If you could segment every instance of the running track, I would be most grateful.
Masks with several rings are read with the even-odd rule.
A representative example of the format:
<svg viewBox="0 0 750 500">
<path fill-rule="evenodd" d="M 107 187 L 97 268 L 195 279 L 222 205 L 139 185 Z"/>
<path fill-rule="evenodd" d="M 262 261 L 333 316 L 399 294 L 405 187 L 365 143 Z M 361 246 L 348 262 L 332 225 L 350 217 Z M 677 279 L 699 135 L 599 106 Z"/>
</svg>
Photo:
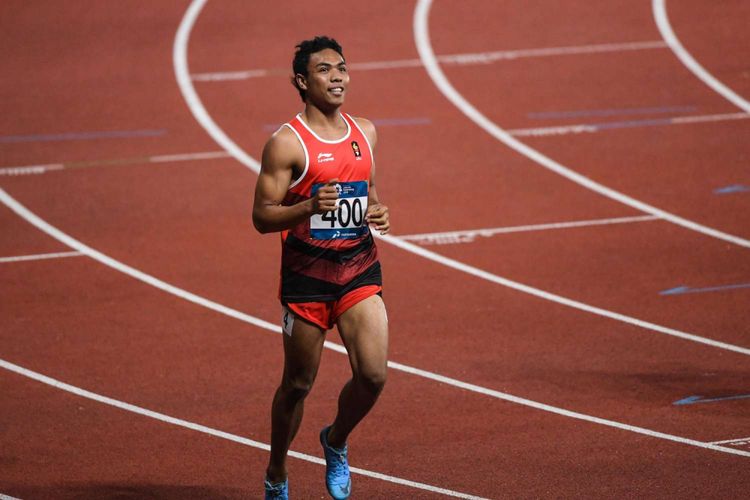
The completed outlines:
<svg viewBox="0 0 750 500">
<path fill-rule="evenodd" d="M 3 294 L 0 339 L 0 493 L 20 498 L 187 497 L 244 498 L 257 494 L 267 456 L 268 408 L 282 362 L 276 297 L 278 238 L 258 235 L 249 224 L 255 161 L 273 126 L 286 120 L 301 107 L 286 77 L 293 44 L 310 34 L 331 33 L 343 43 L 353 68 L 347 109 L 379 122 L 378 164 L 381 194 L 391 210 L 395 237 L 380 242 L 391 328 L 392 372 L 382 400 L 352 438 L 352 463 L 364 472 L 354 480 L 357 498 L 517 497 L 741 497 L 748 487 L 750 377 L 750 249 L 750 178 L 747 167 L 750 121 L 741 105 L 750 98 L 748 7 L 744 2 L 671 1 L 666 4 L 669 25 L 687 52 L 739 99 L 733 102 L 693 74 L 663 39 L 650 2 L 470 2 L 354 2 L 336 11 L 285 0 L 262 8 L 237 0 L 198 2 L 79 2 L 7 2 L 2 22 L 4 114 L 0 115 L 0 259 Z M 291 460 L 292 492 L 299 498 L 323 498 L 316 431 L 329 420 L 349 365 L 333 344 L 326 353 Z M 734 240 L 679 225 L 555 173 L 538 161 L 539 156 L 637 202 Z M 425 234 L 594 220 L 597 225 L 436 239 Z M 439 78 L 486 120 L 484 128 L 447 96 Z M 535 153 L 524 154 L 491 134 L 499 128 Z M 700 403 L 673 405 L 688 396 L 701 396 Z M 684 285 L 693 293 L 659 294 Z M 600 221 L 634 217 L 636 221 L 604 224 Z M 9 259 L 65 252 L 45 259 Z"/>
</svg>

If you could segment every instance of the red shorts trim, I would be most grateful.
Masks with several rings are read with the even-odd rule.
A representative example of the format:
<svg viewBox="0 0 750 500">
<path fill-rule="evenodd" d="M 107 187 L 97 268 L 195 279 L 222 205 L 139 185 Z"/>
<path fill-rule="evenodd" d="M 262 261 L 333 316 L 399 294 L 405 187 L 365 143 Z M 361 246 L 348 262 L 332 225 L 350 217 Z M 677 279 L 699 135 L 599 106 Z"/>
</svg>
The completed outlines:
<svg viewBox="0 0 750 500">
<path fill-rule="evenodd" d="M 326 330 L 332 329 L 338 317 L 351 307 L 367 298 L 380 292 L 383 288 L 378 285 L 365 285 L 349 292 L 336 301 L 320 302 L 292 303 L 285 303 L 286 307 L 299 317 Z"/>
</svg>

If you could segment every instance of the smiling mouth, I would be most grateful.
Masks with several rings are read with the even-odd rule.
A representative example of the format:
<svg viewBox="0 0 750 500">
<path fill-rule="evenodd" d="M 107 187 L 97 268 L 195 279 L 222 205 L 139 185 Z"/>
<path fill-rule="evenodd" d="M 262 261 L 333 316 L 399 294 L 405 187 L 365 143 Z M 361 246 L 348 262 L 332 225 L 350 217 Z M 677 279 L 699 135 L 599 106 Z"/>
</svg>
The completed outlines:
<svg viewBox="0 0 750 500">
<path fill-rule="evenodd" d="M 344 91 L 344 88 L 339 86 L 335 87 L 332 87 L 328 89 L 329 92 L 335 95 L 343 95 Z"/>
</svg>

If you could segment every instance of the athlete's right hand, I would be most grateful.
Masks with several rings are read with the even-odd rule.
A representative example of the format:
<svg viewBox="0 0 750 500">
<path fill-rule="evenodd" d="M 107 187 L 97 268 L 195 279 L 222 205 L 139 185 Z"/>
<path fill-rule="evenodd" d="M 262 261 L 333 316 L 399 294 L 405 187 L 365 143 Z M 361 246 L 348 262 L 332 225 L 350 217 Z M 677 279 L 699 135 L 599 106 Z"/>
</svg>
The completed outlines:
<svg viewBox="0 0 750 500">
<path fill-rule="evenodd" d="M 338 193 L 335 186 L 339 183 L 339 179 L 335 178 L 325 183 L 316 193 L 311 200 L 313 213 L 320 214 L 333 211 L 337 209 Z"/>
</svg>

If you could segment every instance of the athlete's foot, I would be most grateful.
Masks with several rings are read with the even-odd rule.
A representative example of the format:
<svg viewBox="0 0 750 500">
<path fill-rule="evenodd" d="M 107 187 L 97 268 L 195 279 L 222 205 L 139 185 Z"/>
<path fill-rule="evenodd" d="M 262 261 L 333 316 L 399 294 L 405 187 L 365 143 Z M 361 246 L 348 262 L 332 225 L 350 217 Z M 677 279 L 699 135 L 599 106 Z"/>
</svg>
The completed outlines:
<svg viewBox="0 0 750 500">
<path fill-rule="evenodd" d="M 335 500 L 343 500 L 348 499 L 351 493 L 351 481 L 347 455 L 348 452 L 346 443 L 342 448 L 334 448 L 329 445 L 327 438 L 330 427 L 325 427 L 320 434 L 320 441 L 323 448 L 326 461 L 326 485 L 329 493 Z"/>
<path fill-rule="evenodd" d="M 275 483 L 271 483 L 267 477 L 264 482 L 265 492 L 265 500 L 288 500 L 289 497 L 288 492 L 288 479 L 286 479 L 281 482 Z"/>
</svg>

